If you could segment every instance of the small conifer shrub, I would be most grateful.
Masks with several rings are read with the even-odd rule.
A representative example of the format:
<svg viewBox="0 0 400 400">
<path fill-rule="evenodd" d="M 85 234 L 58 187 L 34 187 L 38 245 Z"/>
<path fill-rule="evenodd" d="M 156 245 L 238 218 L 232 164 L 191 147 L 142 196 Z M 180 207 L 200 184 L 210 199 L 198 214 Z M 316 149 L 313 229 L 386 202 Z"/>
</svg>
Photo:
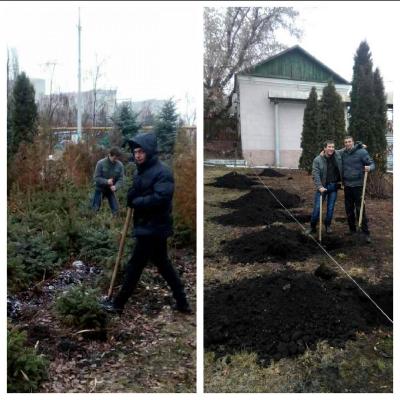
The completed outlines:
<svg viewBox="0 0 400 400">
<path fill-rule="evenodd" d="M 79 285 L 71 289 L 57 298 L 55 305 L 55 310 L 58 316 L 66 325 L 81 329 L 92 329 L 101 330 L 105 328 L 106 324 L 106 314 L 101 307 L 98 298 L 98 290 L 88 288 L 82 285 Z"/>
<path fill-rule="evenodd" d="M 37 354 L 36 349 L 25 346 L 27 335 L 26 337 L 26 332 L 15 329 L 10 329 L 7 333 L 7 367 L 8 371 L 7 380 L 7 391 L 16 393 L 27 392 L 33 392 L 37 391 L 41 382 L 47 378 L 47 370 L 49 362 L 44 356 Z"/>
</svg>

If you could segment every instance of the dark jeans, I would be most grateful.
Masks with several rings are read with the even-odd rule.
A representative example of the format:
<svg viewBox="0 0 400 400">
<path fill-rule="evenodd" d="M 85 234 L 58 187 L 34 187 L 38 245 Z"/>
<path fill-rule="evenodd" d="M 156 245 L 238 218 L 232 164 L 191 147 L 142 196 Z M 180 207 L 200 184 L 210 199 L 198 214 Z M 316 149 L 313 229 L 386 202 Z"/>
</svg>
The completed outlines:
<svg viewBox="0 0 400 400">
<path fill-rule="evenodd" d="M 110 189 L 105 189 L 101 190 L 96 188 L 92 201 L 92 209 L 97 212 L 100 209 L 102 201 L 103 198 L 106 197 L 109 203 L 110 209 L 111 207 L 112 214 L 116 214 L 118 211 L 118 203 L 114 192 Z"/>
<path fill-rule="evenodd" d="M 186 296 L 183 285 L 177 273 L 173 267 L 168 257 L 167 246 L 167 238 L 156 236 L 140 236 L 136 238 L 136 244 L 134 248 L 133 253 L 125 268 L 125 275 L 122 287 L 114 300 L 114 307 L 122 309 L 134 291 L 137 285 L 143 270 L 149 261 L 152 261 L 171 289 L 178 306 L 183 306 L 187 304 Z"/>
<path fill-rule="evenodd" d="M 326 227 L 330 226 L 333 217 L 335 204 L 337 196 L 337 183 L 330 183 L 326 185 L 327 192 L 326 190 L 322 195 L 323 202 L 327 198 L 327 209 L 325 218 L 324 222 Z M 313 211 L 311 217 L 311 227 L 315 228 L 319 219 L 320 209 L 320 198 L 321 194 L 320 191 L 316 191 L 314 199 L 314 206 Z"/>
<path fill-rule="evenodd" d="M 351 232 L 355 232 L 358 224 L 360 212 L 361 204 L 362 190 L 362 186 L 355 187 L 351 187 L 345 186 L 344 190 L 345 200 L 345 208 L 349 227 Z M 365 234 L 369 234 L 368 224 L 368 220 L 366 214 L 365 204 L 364 203 L 362 223 L 361 229 Z"/>
</svg>

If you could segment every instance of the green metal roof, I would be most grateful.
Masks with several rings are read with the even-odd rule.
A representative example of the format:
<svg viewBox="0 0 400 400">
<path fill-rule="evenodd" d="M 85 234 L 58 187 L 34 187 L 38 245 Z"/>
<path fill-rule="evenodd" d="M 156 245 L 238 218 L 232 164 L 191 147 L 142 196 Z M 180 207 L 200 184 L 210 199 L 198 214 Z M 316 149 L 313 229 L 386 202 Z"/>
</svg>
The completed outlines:
<svg viewBox="0 0 400 400">
<path fill-rule="evenodd" d="M 328 82 L 331 78 L 335 84 L 345 84 L 349 85 L 350 83 L 307 52 L 299 46 L 295 45 L 257 64 L 245 72 L 238 74 L 269 78 L 273 78 L 315 82 Z"/>
</svg>

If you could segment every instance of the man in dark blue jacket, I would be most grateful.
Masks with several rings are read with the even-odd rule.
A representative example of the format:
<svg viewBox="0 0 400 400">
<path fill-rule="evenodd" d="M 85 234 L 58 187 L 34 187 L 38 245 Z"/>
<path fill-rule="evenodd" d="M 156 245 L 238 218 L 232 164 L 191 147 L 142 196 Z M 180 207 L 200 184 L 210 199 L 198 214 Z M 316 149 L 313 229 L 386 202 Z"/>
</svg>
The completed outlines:
<svg viewBox="0 0 400 400">
<path fill-rule="evenodd" d="M 167 238 L 173 234 L 172 207 L 172 201 L 174 189 L 174 181 L 172 171 L 157 158 L 157 143 L 156 136 L 152 133 L 137 135 L 129 144 L 133 152 L 137 169 L 133 181 L 133 186 L 129 189 L 127 199 L 127 206 L 134 209 L 134 223 L 133 234 L 136 238 L 136 242 L 131 259 L 127 263 L 125 270 L 125 276 L 122 287 L 112 302 L 104 305 L 106 311 L 121 313 L 126 303 L 136 287 L 143 270 L 147 263 L 151 261 L 157 266 L 158 270 L 170 287 L 176 302 L 175 309 L 182 312 L 192 312 L 187 300 L 183 285 L 168 256 Z"/>
<path fill-rule="evenodd" d="M 350 232 L 351 234 L 356 232 L 356 215 L 359 216 L 360 212 L 364 173 L 367 171 L 372 171 L 376 168 L 373 160 L 370 156 L 365 148 L 360 143 L 354 144 L 354 139 L 350 136 L 346 136 L 344 141 L 345 147 L 341 152 L 343 167 L 343 177 L 345 200 L 345 206 Z M 363 207 L 363 216 L 361 229 L 365 236 L 367 243 L 371 242 L 365 206 Z"/>
</svg>

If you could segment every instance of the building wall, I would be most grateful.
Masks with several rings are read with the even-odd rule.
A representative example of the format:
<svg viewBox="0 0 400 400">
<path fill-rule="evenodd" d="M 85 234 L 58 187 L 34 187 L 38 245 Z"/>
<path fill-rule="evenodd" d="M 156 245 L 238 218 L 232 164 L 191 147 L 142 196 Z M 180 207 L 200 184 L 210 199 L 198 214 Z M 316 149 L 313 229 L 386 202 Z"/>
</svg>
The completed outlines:
<svg viewBox="0 0 400 400">
<path fill-rule="evenodd" d="M 41 97 L 45 95 L 45 79 L 33 78 L 31 80 L 32 85 L 33 84 L 35 91 L 35 101 L 37 102 L 39 101 Z"/>
<path fill-rule="evenodd" d="M 262 165 L 275 166 L 275 116 L 274 105 L 269 98 L 269 93 L 286 93 L 297 97 L 299 101 L 280 101 L 278 106 L 280 141 L 280 166 L 288 168 L 297 168 L 301 152 L 300 144 L 305 102 L 313 85 L 317 88 L 317 92 L 321 95 L 323 87 L 327 85 L 323 83 L 274 79 L 245 76 L 238 76 L 240 117 L 240 127 L 243 157 L 252 165 Z M 350 85 L 336 85 L 336 89 L 345 100 L 350 89 Z"/>
</svg>

